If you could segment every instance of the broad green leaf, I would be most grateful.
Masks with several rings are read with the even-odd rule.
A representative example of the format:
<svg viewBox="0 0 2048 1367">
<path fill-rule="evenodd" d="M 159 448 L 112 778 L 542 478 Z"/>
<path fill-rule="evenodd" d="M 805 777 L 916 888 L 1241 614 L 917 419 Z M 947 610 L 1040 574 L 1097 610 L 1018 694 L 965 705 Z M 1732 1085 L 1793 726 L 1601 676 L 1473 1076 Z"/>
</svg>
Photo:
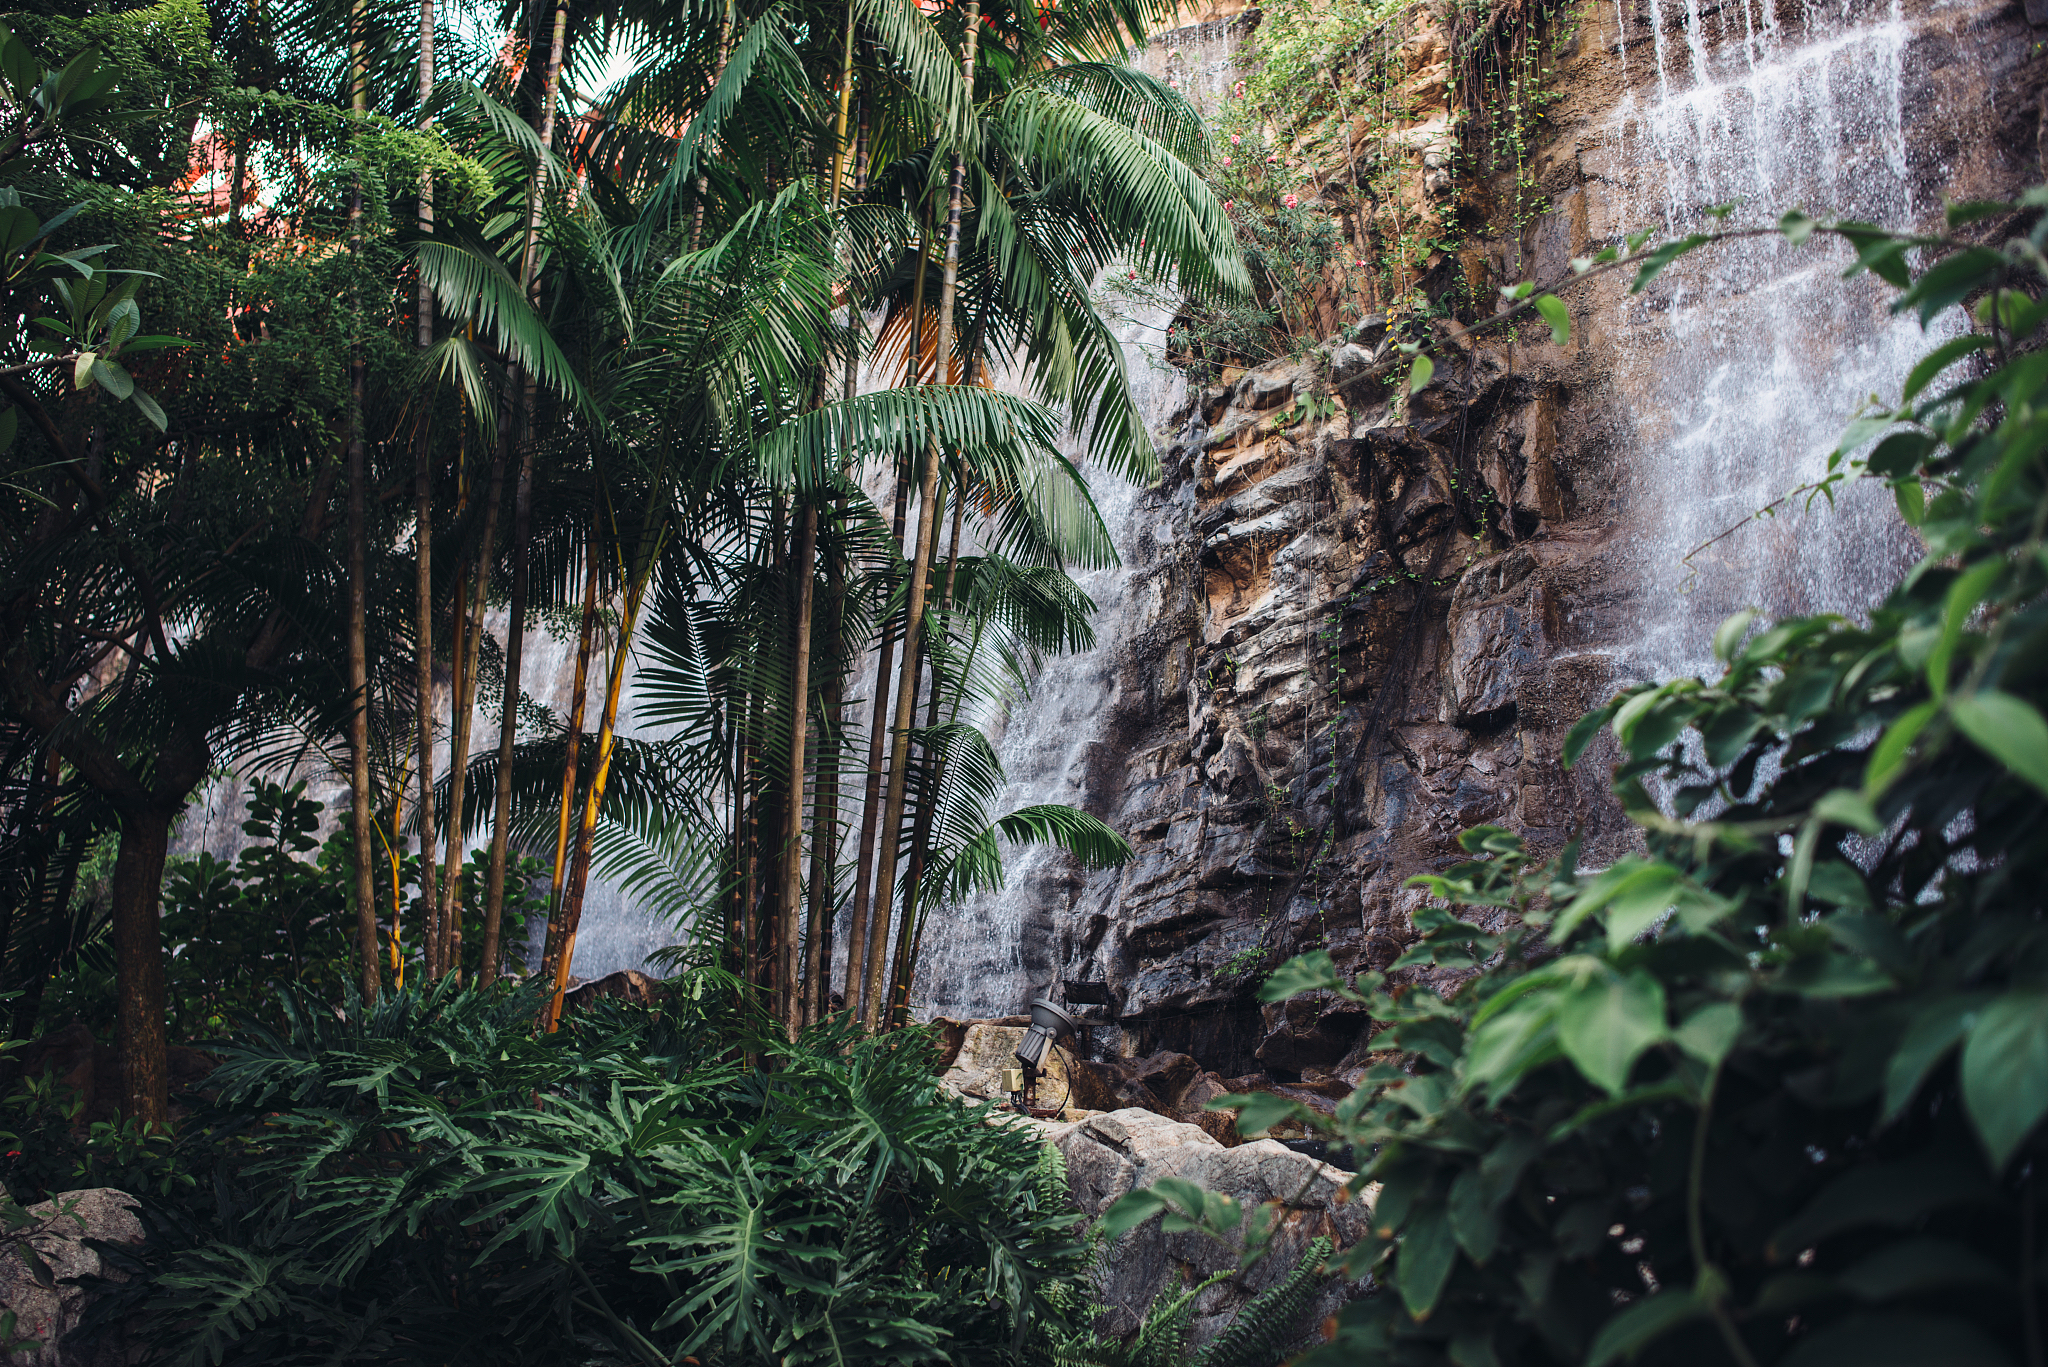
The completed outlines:
<svg viewBox="0 0 2048 1367">
<path fill-rule="evenodd" d="M 1878 818 L 1870 802 L 1861 794 L 1845 789 L 1836 789 L 1825 794 L 1814 804 L 1813 815 L 1822 821 L 1845 826 L 1867 836 L 1882 834 L 1885 825 Z"/>
<path fill-rule="evenodd" d="M 81 391 L 90 387 L 93 382 L 93 367 L 97 357 L 95 353 L 90 351 L 80 351 L 74 363 L 73 387 Z"/>
<path fill-rule="evenodd" d="M 1408 392 L 1413 393 L 1418 392 L 1429 384 L 1434 374 L 1434 364 L 1427 355 L 1417 354 L 1411 369 L 1408 386 Z"/>
<path fill-rule="evenodd" d="M 1693 234 L 1681 239 L 1661 245 L 1648 254 L 1631 284 L 1631 293 L 1641 293 L 1669 264 L 1685 254 L 1716 239 L 1714 234 Z"/>
<path fill-rule="evenodd" d="M 1984 689 L 1969 695 L 1952 697 L 1949 710 L 1959 729 L 1988 756 L 2000 762 L 2038 790 L 2048 794 L 2048 724 L 2032 705 L 2017 697 L 1996 690 Z"/>
<path fill-rule="evenodd" d="M 1600 709 L 1585 714 L 1570 728 L 1562 748 L 1562 758 L 1566 769 L 1571 768 L 1598 734 L 1611 720 L 1628 695 L 1619 696 Z"/>
<path fill-rule="evenodd" d="M 1903 479 L 1894 483 L 1893 490 L 1896 505 L 1902 519 L 1908 526 L 1919 527 L 1925 519 L 1925 504 L 1924 487 L 1919 480 Z"/>
<path fill-rule="evenodd" d="M 1824 953 L 1803 955 L 1790 966 L 1781 980 L 1783 989 L 1816 999 L 1838 999 L 1869 995 L 1893 990 L 1898 982 L 1879 967 L 1858 955 L 1829 951 Z"/>
<path fill-rule="evenodd" d="M 1585 1077 L 1614 1096 L 1624 1090 L 1632 1067 L 1643 1052 L 1666 1037 L 1664 987 L 1647 972 L 1638 968 L 1626 974 L 1594 979 L 1566 996 L 1557 1009 L 1557 1028 L 1560 1047 Z"/>
<path fill-rule="evenodd" d="M 1711 1069 L 1719 1066 L 1739 1035 L 1743 1019 L 1740 1007 L 1733 1003 L 1721 1002 L 1699 1008 L 1672 1032 L 1672 1041 L 1683 1051 Z"/>
<path fill-rule="evenodd" d="M 1686 889 L 1682 874 L 1666 865 L 1656 865 L 1644 870 L 1641 876 L 1628 880 L 1616 891 L 1605 910 L 1609 953 L 1613 954 L 1640 937 L 1675 907 Z"/>
<path fill-rule="evenodd" d="M 1397 1244 L 1395 1279 L 1403 1301 L 1412 1318 L 1425 1321 L 1436 1308 L 1456 1259 L 1457 1246 L 1447 1211 L 1442 1204 L 1434 1204 L 1411 1216 Z"/>
<path fill-rule="evenodd" d="M 1985 1003 L 1990 999 L 1988 994 L 1975 993 L 1937 998 L 1916 1011 L 1887 1066 L 1880 1125 L 1891 1123 L 1914 1098 L 1930 1072 L 1968 1035 Z"/>
<path fill-rule="evenodd" d="M 1948 690 L 1950 666 L 1968 620 L 1982 604 L 1991 587 L 2004 573 L 2007 563 L 2001 558 L 1990 558 L 1972 567 L 1953 582 L 1946 598 L 1941 638 L 1926 662 L 1926 673 L 1930 689 L 1937 699 L 1945 698 Z"/>
<path fill-rule="evenodd" d="M 1744 609 L 1725 619 L 1716 630 L 1713 643 L 1714 656 L 1725 664 L 1732 664 L 1757 615 L 1754 610 Z"/>
<path fill-rule="evenodd" d="M 1907 752 L 1926 726 L 1940 712 L 1940 703 L 1930 701 L 1916 706 L 1893 721 L 1873 747 L 1865 769 L 1864 784 L 1866 795 L 1881 794 L 1899 773 L 1905 761 Z"/>
<path fill-rule="evenodd" d="M 1480 1168 L 1468 1167 L 1452 1182 L 1447 1208 L 1452 1228 L 1458 1244 L 1475 1266 L 1484 1267 L 1498 1246 L 1501 1230 L 1499 1217 L 1496 1210 L 1486 1199 L 1486 1183 Z"/>
<path fill-rule="evenodd" d="M 1618 898 L 1626 897 L 1632 915 L 1639 915 L 1642 907 L 1660 897 L 1665 898 L 1656 915 L 1669 907 L 1674 899 L 1672 894 L 1683 878 L 1676 869 L 1665 863 L 1645 861 L 1638 856 L 1627 856 L 1594 878 L 1560 911 L 1549 936 L 1552 943 L 1563 943 L 1589 915 L 1604 908 Z"/>
<path fill-rule="evenodd" d="M 1945 223 L 1951 228 L 1964 226 L 2000 214 L 2014 211 L 2018 206 L 2011 203 L 1999 201 L 1969 200 L 1950 204 L 1945 211 Z"/>
<path fill-rule="evenodd" d="M 1290 959 L 1272 972 L 1260 987 L 1259 996 L 1262 1001 L 1278 1002 L 1306 992 L 1321 990 L 1337 990 L 1343 988 L 1344 981 L 1331 955 L 1325 950 L 1316 950 Z"/>
<path fill-rule="evenodd" d="M 1525 1073 L 1557 1056 L 1558 1044 L 1554 1026 L 1558 1002 L 1555 991 L 1538 990 L 1474 1028 L 1469 1037 L 1463 1061 L 1462 1080 L 1465 1088 L 1485 1087 L 1495 1100 L 1509 1092 Z"/>
<path fill-rule="evenodd" d="M 168 424 L 167 416 L 154 398 L 140 388 L 136 388 L 131 395 L 131 401 L 160 432 L 167 431 Z"/>
<path fill-rule="evenodd" d="M 1952 339 L 1938 347 L 1917 363 L 1909 373 L 1902 391 L 1902 402 L 1910 404 L 1931 381 L 1961 358 L 1992 346 L 1993 339 L 1985 335 L 1971 333 Z M 1881 474 L 1895 471 L 1878 468 L 1874 458 L 1871 466 Z M 1922 436 L 1922 452 L 1933 443 Z"/>
<path fill-rule="evenodd" d="M 1803 212 L 1795 209 L 1786 212 L 1779 221 L 1778 230 L 1792 245 L 1800 245 L 1809 239 L 1816 226 L 1815 220 Z"/>
<path fill-rule="evenodd" d="M 1536 297 L 1533 305 L 1550 326 L 1554 344 L 1563 345 L 1569 341 L 1571 334 L 1571 323 L 1569 311 L 1565 304 L 1554 295 L 1547 294 Z"/>
<path fill-rule="evenodd" d="M 91 368 L 94 379 L 116 400 L 125 400 L 131 397 L 135 391 L 134 381 L 127 371 L 117 363 L 97 358 Z"/>
<path fill-rule="evenodd" d="M 1275 1094 L 1262 1092 L 1219 1097 L 1210 1102 L 1207 1109 L 1236 1111 L 1239 1133 L 1247 1137 L 1255 1137 L 1286 1120 L 1306 1118 L 1307 1112 L 1300 1104 Z"/>
<path fill-rule="evenodd" d="M 1099 1225 L 1106 1237 L 1113 1239 L 1168 1209 L 1168 1203 L 1162 1194 L 1153 1187 L 1133 1189 L 1119 1198 L 1101 1214 Z"/>
<path fill-rule="evenodd" d="M 1632 1360 L 1650 1343 L 1679 1326 L 1704 1317 L 1709 1308 L 1691 1291 L 1665 1290 L 1626 1308 L 1607 1321 L 1593 1339 L 1584 1367 L 1602 1367 L 1623 1357 Z"/>
<path fill-rule="evenodd" d="M 2007 992 L 1983 1008 L 1965 1044 L 1960 1068 L 1964 1104 L 1989 1154 L 1994 1169 L 2002 1172 L 2015 1152 L 2048 1111 L 2048 991 L 2016 990 Z"/>
</svg>

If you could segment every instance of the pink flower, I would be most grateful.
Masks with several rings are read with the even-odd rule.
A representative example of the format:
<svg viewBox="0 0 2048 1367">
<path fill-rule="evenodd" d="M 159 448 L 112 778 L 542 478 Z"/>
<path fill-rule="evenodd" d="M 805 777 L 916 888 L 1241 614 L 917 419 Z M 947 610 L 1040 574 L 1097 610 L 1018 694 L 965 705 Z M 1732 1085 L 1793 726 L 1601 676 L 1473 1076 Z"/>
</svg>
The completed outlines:
<svg viewBox="0 0 2048 1367">
<path fill-rule="evenodd" d="M 1222 202 L 1222 208 L 1227 212 L 1233 208 L 1233 200 L 1226 200 Z"/>
<path fill-rule="evenodd" d="M 1232 158 L 1226 155 L 1221 158 L 1221 165 L 1226 168 L 1232 166 Z"/>
<path fill-rule="evenodd" d="M 1355 263 L 1358 268 L 1363 268 L 1367 266 L 1367 262 L 1363 260 L 1359 260 Z"/>
<path fill-rule="evenodd" d="M 1271 154 L 1266 159 L 1267 163 L 1271 164 L 1275 163 L 1279 160 L 1276 154 Z"/>
<path fill-rule="evenodd" d="M 1299 203 L 1298 197 L 1293 194 L 1289 194 L 1283 197 L 1283 205 L 1287 208 L 1291 209 L 1297 207 Z"/>
<path fill-rule="evenodd" d="M 1242 139 L 1240 134 L 1233 133 L 1230 137 L 1230 140 L 1233 145 L 1241 145 Z"/>
<path fill-rule="evenodd" d="M 1246 83 L 1241 80 L 1235 82 L 1232 88 L 1234 95 L 1239 98 L 1243 98 L 1246 90 Z"/>
</svg>

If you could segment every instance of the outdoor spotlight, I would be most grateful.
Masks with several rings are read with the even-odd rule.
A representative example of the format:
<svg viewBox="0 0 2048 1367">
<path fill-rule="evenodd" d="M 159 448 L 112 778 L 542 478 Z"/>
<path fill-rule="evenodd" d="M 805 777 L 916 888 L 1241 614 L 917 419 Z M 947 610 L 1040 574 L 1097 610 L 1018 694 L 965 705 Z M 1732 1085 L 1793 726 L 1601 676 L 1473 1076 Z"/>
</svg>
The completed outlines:
<svg viewBox="0 0 2048 1367">
<path fill-rule="evenodd" d="M 1039 1071 L 1056 1040 L 1074 1033 L 1077 1023 L 1073 1017 L 1054 1003 L 1049 996 L 1043 996 L 1030 1002 L 1031 1025 L 1022 1038 L 1015 1052 L 1015 1056 L 1029 1071 Z"/>
</svg>

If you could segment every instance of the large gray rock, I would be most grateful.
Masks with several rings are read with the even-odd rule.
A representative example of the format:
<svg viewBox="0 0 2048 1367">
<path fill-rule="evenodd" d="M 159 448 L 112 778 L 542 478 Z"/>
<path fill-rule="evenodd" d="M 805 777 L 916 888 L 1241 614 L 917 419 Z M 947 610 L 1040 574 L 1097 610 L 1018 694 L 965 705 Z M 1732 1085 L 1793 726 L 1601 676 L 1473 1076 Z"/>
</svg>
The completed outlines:
<svg viewBox="0 0 2048 1367">
<path fill-rule="evenodd" d="M 1236 1272 L 1243 1239 L 1222 1241 L 1203 1233 L 1166 1233 L 1158 1217 L 1124 1234 L 1102 1253 L 1099 1276 L 1103 1329 L 1123 1335 L 1135 1331 L 1156 1299 L 1223 1271 L 1233 1274 L 1196 1298 L 1193 1326 L 1197 1345 L 1220 1333 L 1244 1304 L 1291 1273 L 1312 1239 L 1325 1235 L 1342 1251 L 1368 1232 L 1371 1188 L 1352 1199 L 1352 1174 L 1264 1139 L 1228 1148 L 1197 1127 L 1144 1110 L 1125 1109 L 1045 1131 L 1065 1159 L 1072 1198 L 1084 1215 L 1097 1216 L 1123 1194 L 1173 1176 L 1230 1196 L 1259 1218 L 1278 1221 L 1268 1254 L 1246 1271 Z M 1333 1282 L 1303 1317 L 1303 1329 L 1318 1323 L 1346 1299 L 1367 1291 L 1366 1284 Z"/>
<path fill-rule="evenodd" d="M 26 1209 L 33 1223 L 16 1230 L 0 1253 L 0 1310 L 13 1312 L 15 1336 L 37 1340 L 37 1344 L 0 1357 L 10 1367 L 114 1367 L 134 1359 L 127 1344 L 105 1340 L 88 1350 L 65 1346 L 62 1339 L 78 1325 L 91 1300 L 91 1293 L 74 1279 L 99 1276 L 120 1280 L 120 1272 L 104 1266 L 101 1256 L 87 1241 L 139 1245 L 144 1235 L 134 1211 L 135 1198 L 109 1187 L 62 1193 L 50 1200 Z M 48 1274 L 47 1285 L 15 1247 L 24 1242 L 38 1254 Z"/>
</svg>

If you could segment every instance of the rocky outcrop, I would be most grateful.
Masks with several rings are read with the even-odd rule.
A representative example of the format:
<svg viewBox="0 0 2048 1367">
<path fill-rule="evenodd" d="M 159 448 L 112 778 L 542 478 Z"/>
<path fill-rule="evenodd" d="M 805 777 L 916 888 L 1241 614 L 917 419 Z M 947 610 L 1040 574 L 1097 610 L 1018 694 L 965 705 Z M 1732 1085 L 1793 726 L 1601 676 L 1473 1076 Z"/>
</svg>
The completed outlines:
<svg viewBox="0 0 2048 1367">
<path fill-rule="evenodd" d="M 1267 1255 L 1240 1271 L 1243 1236 L 1224 1241 L 1200 1232 L 1167 1233 L 1157 1217 L 1122 1235 L 1102 1249 L 1098 1264 L 1099 1330 L 1121 1338 L 1134 1333 L 1157 1297 L 1226 1272 L 1232 1275 L 1201 1293 L 1194 1305 L 1193 1331 L 1197 1346 L 1218 1334 L 1248 1300 L 1288 1276 L 1314 1238 L 1327 1236 L 1337 1251 L 1348 1249 L 1368 1232 L 1371 1188 L 1354 1200 L 1348 1187 L 1353 1175 L 1265 1139 L 1228 1148 L 1198 1128 L 1141 1109 L 1123 1109 L 1069 1124 L 1040 1126 L 1065 1160 L 1070 1190 L 1077 1208 L 1092 1219 L 1126 1193 L 1171 1176 L 1232 1197 L 1258 1221 L 1273 1221 Z M 1346 1283 L 1334 1278 L 1300 1322 L 1306 1335 L 1348 1297 L 1366 1293 L 1368 1282 Z"/>
<path fill-rule="evenodd" d="M 135 1199 L 109 1187 L 67 1192 L 25 1210 L 32 1223 L 0 1233 L 0 1309 L 12 1313 L 14 1337 L 36 1341 L 0 1357 L 9 1367 L 119 1367 L 136 1359 L 129 1346 L 115 1335 L 86 1344 L 65 1342 L 90 1307 L 93 1291 L 79 1282 L 99 1277 L 118 1282 L 125 1274 L 108 1265 L 95 1243 L 140 1246 L 144 1232 L 134 1212 Z M 22 1246 L 33 1252 L 33 1259 L 22 1255 Z"/>
<path fill-rule="evenodd" d="M 1194 1117 L 1135 1076 L 1145 1059 L 1179 1053 L 1231 1091 L 1266 1085 L 1330 1105 L 1365 1065 L 1365 1019 L 1330 1000 L 1260 1005 L 1254 989 L 1267 971 L 1296 952 L 1326 948 L 1345 970 L 1385 969 L 1410 945 L 1423 893 L 1407 881 L 1461 859 L 1457 834 L 1482 822 L 1512 827 L 1544 854 L 1580 835 L 1588 863 L 1622 855 L 1634 838 L 1611 798 L 1604 740 L 1570 771 L 1559 755 L 1569 727 L 1624 681 L 1701 666 L 1714 621 L 1748 602 L 1776 611 L 1833 610 L 1881 587 L 1888 561 L 1819 599 L 1812 582 L 1883 536 L 1846 519 L 1727 550 L 1733 568 L 1695 593 L 1679 562 L 1693 544 L 1688 499 L 1734 521 L 1800 478 L 1766 470 L 1767 493 L 1666 478 L 1674 462 L 1707 462 L 1674 413 L 1760 429 L 1779 418 L 1685 396 L 1750 380 L 1738 361 L 1665 322 L 1685 301 L 1674 274 L 1633 299 L 1618 272 L 1566 291 L 1575 331 L 1560 345 L 1539 321 L 1480 333 L 1442 319 L 1392 338 L 1378 317 L 1192 391 L 1163 434 L 1163 478 L 1132 513 L 1119 655 L 1085 771 L 1074 769 L 1072 798 L 1128 836 L 1136 857 L 1117 871 L 1074 877 L 1025 913 L 1017 936 L 1064 981 L 1108 982 L 1114 1027 L 1091 1031 L 1090 1098 Z M 1426 32 L 1401 41 L 1403 203 L 1447 225 L 1462 212 L 1464 246 L 1404 285 L 1480 317 L 1497 284 L 1526 278 L 1562 288 L 1580 260 L 1692 207 L 1669 201 L 1667 177 L 1713 183 L 1721 123 L 1651 125 L 1648 104 L 1704 70 L 1739 87 L 1756 63 L 1740 12 L 1627 3 L 1588 14 L 1559 42 L 1548 107 L 1510 215 L 1494 214 L 1509 186 L 1450 182 L 1430 110 L 1445 106 L 1443 45 Z M 1786 53 L 1786 99 L 1882 104 L 1861 170 L 1807 146 L 1783 150 L 1818 165 L 1840 208 L 1886 175 L 1906 188 L 1868 213 L 1929 220 L 1945 201 L 2008 196 L 2038 179 L 2045 61 L 2018 6 L 1909 0 L 1890 18 L 1866 3 L 1828 23 L 1866 25 L 1869 50 L 1896 64 L 1870 75 L 1861 48 Z M 1320 201 L 1346 234 L 1356 147 L 1333 128 L 1284 146 L 1288 166 L 1329 189 Z M 1847 364 L 1868 334 L 1819 318 L 1775 341 L 1742 338 L 1781 369 Z M 1779 328 L 1759 284 L 1794 267 L 1727 257 L 1695 278 Z M 1893 374 L 1852 395 L 1793 388 L 1843 406 L 1815 419 L 1828 441 L 1871 388 L 1897 384 Z M 1435 357 L 1434 379 L 1410 396 L 1404 337 Z M 1735 99 L 1736 137 L 1765 137 L 1779 126 Z M 1846 549 L 1815 558 L 1797 541 L 1829 537 Z"/>
</svg>

